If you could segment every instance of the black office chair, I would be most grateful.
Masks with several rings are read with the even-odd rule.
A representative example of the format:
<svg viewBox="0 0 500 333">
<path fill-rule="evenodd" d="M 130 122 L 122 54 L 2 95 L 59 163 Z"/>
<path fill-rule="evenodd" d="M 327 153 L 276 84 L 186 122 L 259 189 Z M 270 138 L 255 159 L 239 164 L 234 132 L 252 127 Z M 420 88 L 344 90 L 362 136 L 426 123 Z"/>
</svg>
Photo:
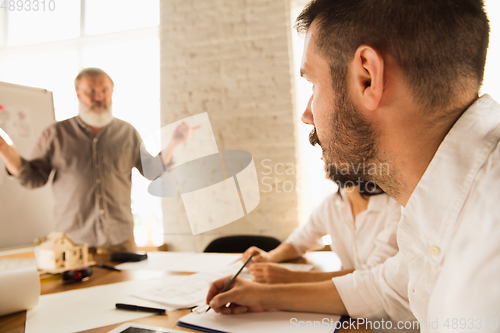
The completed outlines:
<svg viewBox="0 0 500 333">
<path fill-rule="evenodd" d="M 273 237 L 266 236 L 248 235 L 239 235 L 235 236 L 231 236 L 221 237 L 214 240 L 205 248 L 204 252 L 232 253 L 242 253 L 251 246 L 255 246 L 265 251 L 269 251 L 275 248 L 281 244 L 279 240 Z"/>
</svg>

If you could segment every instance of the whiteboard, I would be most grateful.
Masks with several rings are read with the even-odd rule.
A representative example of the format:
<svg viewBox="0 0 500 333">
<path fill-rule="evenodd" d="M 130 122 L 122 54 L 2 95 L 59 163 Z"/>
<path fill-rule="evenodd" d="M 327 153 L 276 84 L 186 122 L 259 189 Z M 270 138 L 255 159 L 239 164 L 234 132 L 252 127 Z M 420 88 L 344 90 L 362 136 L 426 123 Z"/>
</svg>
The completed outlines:
<svg viewBox="0 0 500 333">
<path fill-rule="evenodd" d="M 53 214 L 54 204 L 50 180 L 45 186 L 37 189 L 25 189 L 6 173 L 4 163 L 0 157 L 0 248 L 14 247 L 32 244 L 34 239 L 45 236 L 55 228 Z M 46 90 L 0 82 L 0 126 L 11 138 L 20 155 L 29 159 L 30 154 L 42 132 L 46 127 L 55 121 L 52 92 Z"/>
</svg>

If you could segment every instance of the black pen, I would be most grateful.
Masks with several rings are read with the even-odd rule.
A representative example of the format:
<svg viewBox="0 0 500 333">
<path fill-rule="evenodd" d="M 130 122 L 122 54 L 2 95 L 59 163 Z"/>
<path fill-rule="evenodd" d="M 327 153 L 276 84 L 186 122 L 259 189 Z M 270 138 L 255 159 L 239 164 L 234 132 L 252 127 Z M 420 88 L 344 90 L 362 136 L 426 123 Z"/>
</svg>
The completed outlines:
<svg viewBox="0 0 500 333">
<path fill-rule="evenodd" d="M 94 265 L 97 267 L 105 269 L 114 271 L 121 272 L 121 270 L 116 268 L 112 266 L 104 265 Z"/>
<path fill-rule="evenodd" d="M 250 261 L 252 259 L 253 255 L 253 253 L 246 261 L 236 274 L 232 277 L 224 287 L 218 294 L 220 294 L 226 291 L 231 285 L 237 277 Z M 209 306 L 205 313 L 209 311 L 212 308 Z"/>
<path fill-rule="evenodd" d="M 148 312 L 153 313 L 160 314 L 164 315 L 167 311 L 164 309 L 148 307 L 139 306 L 135 305 L 120 303 L 116 303 L 116 308 L 119 309 L 125 310 L 136 311 Z"/>
</svg>

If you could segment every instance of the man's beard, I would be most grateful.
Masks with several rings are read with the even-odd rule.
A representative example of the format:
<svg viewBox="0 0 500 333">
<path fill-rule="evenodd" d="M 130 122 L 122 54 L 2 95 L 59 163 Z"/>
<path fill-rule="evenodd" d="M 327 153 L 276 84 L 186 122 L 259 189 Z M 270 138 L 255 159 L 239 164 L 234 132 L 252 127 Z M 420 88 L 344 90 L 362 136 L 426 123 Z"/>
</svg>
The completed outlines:
<svg viewBox="0 0 500 333">
<path fill-rule="evenodd" d="M 100 128 L 104 127 L 110 123 L 114 118 L 112 114 L 112 110 L 111 105 L 107 106 L 101 102 L 94 102 L 90 107 L 86 106 L 81 102 L 79 102 L 79 115 L 83 122 L 90 126 Z"/>
<path fill-rule="evenodd" d="M 375 162 L 377 154 L 375 148 L 375 130 L 363 118 L 361 114 L 357 112 L 345 88 L 340 88 L 335 101 L 334 110 L 331 109 L 332 119 L 326 130 L 331 134 L 331 138 L 325 142 L 320 142 L 315 127 L 309 135 L 309 140 L 312 145 L 319 144 L 322 148 L 324 161 L 326 165 L 329 178 L 335 182 L 341 187 L 358 185 L 362 182 L 376 181 L 377 175 L 368 173 L 369 168 L 377 165 Z"/>
</svg>

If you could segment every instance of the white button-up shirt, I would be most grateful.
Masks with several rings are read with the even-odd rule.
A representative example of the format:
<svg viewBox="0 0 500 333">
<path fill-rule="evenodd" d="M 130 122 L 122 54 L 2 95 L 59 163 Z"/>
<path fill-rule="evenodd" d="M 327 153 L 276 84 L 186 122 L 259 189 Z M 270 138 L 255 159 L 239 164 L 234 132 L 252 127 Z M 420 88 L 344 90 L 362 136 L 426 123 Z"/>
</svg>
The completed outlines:
<svg viewBox="0 0 500 333">
<path fill-rule="evenodd" d="M 408 320 L 408 299 L 411 310 L 420 323 L 423 332 L 500 332 L 500 106 L 490 96 L 486 95 L 476 101 L 458 120 L 443 141 L 409 200 L 399 224 L 398 235 L 399 254 L 367 272 L 359 271 L 333 280 L 350 315 L 354 317 L 379 318 L 389 316 L 394 320 Z"/>
<path fill-rule="evenodd" d="M 307 251 L 320 249 L 324 247 L 321 241 L 323 235 L 330 235 L 332 239 L 331 249 L 338 255 L 341 260 L 343 269 L 366 269 L 377 265 L 383 262 L 388 258 L 393 256 L 398 252 L 397 239 L 397 224 L 401 215 L 401 205 L 386 194 L 381 194 L 369 197 L 368 206 L 366 210 L 358 214 L 354 220 L 351 208 L 351 204 L 346 192 L 342 191 L 342 196 L 336 193 L 327 197 L 317 209 L 311 215 L 307 223 L 295 230 L 285 242 L 292 244 L 300 255 Z"/>
</svg>

